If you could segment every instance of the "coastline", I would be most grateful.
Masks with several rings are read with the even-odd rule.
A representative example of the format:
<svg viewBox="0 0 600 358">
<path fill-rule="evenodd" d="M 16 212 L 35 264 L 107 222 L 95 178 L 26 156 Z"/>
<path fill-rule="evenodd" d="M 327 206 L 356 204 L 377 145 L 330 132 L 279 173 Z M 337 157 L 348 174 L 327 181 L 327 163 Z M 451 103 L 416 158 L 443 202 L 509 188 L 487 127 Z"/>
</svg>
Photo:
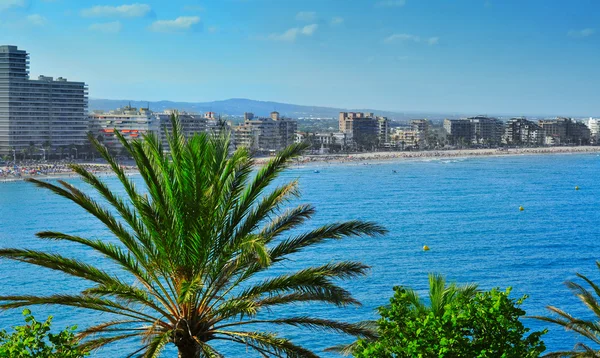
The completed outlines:
<svg viewBox="0 0 600 358">
<path fill-rule="evenodd" d="M 296 164 L 308 164 L 329 163 L 333 164 L 356 163 L 378 162 L 398 160 L 433 159 L 456 158 L 483 157 L 499 157 L 525 155 L 579 154 L 583 154 L 600 153 L 600 146 L 579 146 L 577 147 L 549 147 L 527 148 L 513 148 L 504 150 L 496 149 L 471 149 L 449 150 L 418 151 L 412 152 L 372 152 L 366 153 L 344 154 L 308 155 L 300 157 Z M 0 176 L 0 183 L 18 182 L 31 177 L 42 180 L 52 180 L 70 178 L 75 176 L 74 172 L 63 169 L 61 171 L 44 174 L 26 174 L 19 176 Z M 82 164 L 87 165 L 93 165 L 98 176 L 112 176 L 112 173 L 106 164 Z M 271 157 L 257 157 L 256 164 L 261 165 L 266 163 Z M 134 175 L 138 173 L 137 170 L 131 167 L 127 167 L 126 171 L 127 175 Z"/>
<path fill-rule="evenodd" d="M 496 149 L 471 149 L 449 150 L 434 150 L 430 151 L 400 152 L 376 152 L 348 154 L 309 155 L 301 157 L 298 161 L 299 164 L 319 163 L 323 162 L 332 163 L 359 163 L 371 161 L 388 161 L 395 160 L 428 159 L 437 158 L 441 159 L 448 158 L 487 157 L 496 157 L 526 155 L 570 154 L 581 154 L 600 153 L 600 146 L 578 146 L 576 147 L 548 147 L 526 148 L 513 148 L 504 150 Z M 257 158 L 257 164 L 264 164 L 270 158 Z"/>
</svg>

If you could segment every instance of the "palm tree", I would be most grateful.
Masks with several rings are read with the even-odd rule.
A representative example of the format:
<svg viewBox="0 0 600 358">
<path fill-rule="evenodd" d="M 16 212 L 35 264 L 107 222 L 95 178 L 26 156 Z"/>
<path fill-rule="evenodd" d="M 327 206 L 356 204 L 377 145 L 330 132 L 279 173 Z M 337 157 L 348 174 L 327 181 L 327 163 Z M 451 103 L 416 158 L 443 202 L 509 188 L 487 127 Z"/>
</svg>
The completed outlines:
<svg viewBox="0 0 600 358">
<path fill-rule="evenodd" d="M 428 294 L 429 302 L 429 306 L 419 297 L 418 293 L 411 288 L 405 287 L 402 288 L 410 299 L 411 310 L 422 313 L 427 312 L 431 312 L 436 316 L 440 316 L 444 314 L 445 308 L 448 304 L 462 297 L 473 297 L 477 292 L 478 288 L 477 284 L 467 284 L 459 286 L 454 282 L 446 286 L 446 280 L 444 276 L 440 274 L 431 273 L 428 275 L 429 283 L 429 290 Z"/>
<path fill-rule="evenodd" d="M 478 284 L 467 284 L 459 286 L 455 282 L 446 286 L 446 280 L 444 276 L 440 274 L 431 273 L 428 275 L 429 283 L 429 290 L 428 294 L 429 300 L 429 305 L 421 298 L 415 290 L 409 287 L 399 287 L 406 295 L 408 299 L 409 311 L 416 315 L 432 313 L 438 317 L 442 316 L 445 311 L 445 307 L 452 302 L 461 298 L 469 298 L 474 296 L 478 290 Z M 329 351 L 334 351 L 346 355 L 352 354 L 357 346 L 358 340 L 350 344 L 336 346 L 326 349 Z M 360 325 L 372 331 L 372 335 L 376 335 L 376 331 L 378 326 L 377 321 L 364 321 Z"/>
<path fill-rule="evenodd" d="M 268 276 L 271 268 L 310 246 L 351 236 L 372 236 L 384 234 L 385 229 L 374 223 L 358 221 L 334 223 L 293 235 L 289 232 L 309 220 L 316 210 L 310 205 L 299 205 L 283 211 L 283 205 L 299 195 L 297 180 L 273 188 L 273 181 L 306 146 L 299 143 L 286 148 L 257 171 L 246 149 L 241 148 L 228 156 L 229 139 L 198 134 L 186 141 L 177 118 L 173 117 L 173 132 L 168 137 L 170 156 L 164 154 L 160 139 L 153 135 L 129 143 L 118 133 L 118 138 L 134 159 L 145 185 L 144 192 L 134 184 L 103 145 L 90 135 L 93 145 L 109 164 L 125 190 L 126 196 L 120 197 L 96 176 L 77 164 L 70 167 L 110 205 L 104 205 L 64 180 L 57 185 L 33 179 L 29 181 L 72 201 L 92 215 L 112 232 L 119 244 L 56 232 L 41 232 L 36 235 L 42 239 L 61 240 L 85 246 L 111 261 L 123 274 L 116 275 L 82 261 L 57 254 L 40 251 L 13 249 L 0 249 L 0 257 L 33 264 L 87 280 L 92 285 L 77 295 L 57 294 L 46 296 L 13 295 L 0 297 L 0 308 L 6 309 L 34 305 L 60 305 L 113 314 L 113 319 L 84 330 L 78 334 L 86 348 L 93 349 L 122 340 L 139 338 L 143 345 L 130 356 L 157 357 L 164 346 L 171 343 L 177 347 L 180 357 L 222 357 L 212 344 L 216 341 L 241 344 L 258 352 L 261 356 L 316 357 L 314 353 L 272 332 L 257 330 L 256 325 L 271 328 L 284 325 L 341 333 L 359 337 L 371 337 L 371 332 L 360 325 L 306 316 L 280 317 L 258 314 L 275 307 L 306 302 L 318 302 L 339 307 L 360 304 L 348 291 L 339 286 L 339 281 L 364 275 L 369 267 L 357 262 L 333 262 L 277 276 Z"/>
<path fill-rule="evenodd" d="M 566 330 L 570 330 L 600 346 L 600 325 L 598 322 L 600 315 L 600 286 L 584 275 L 577 273 L 576 275 L 590 286 L 593 292 L 592 292 L 576 282 L 570 281 L 564 283 L 578 299 L 591 311 L 591 315 L 595 316 L 597 320 L 583 319 L 577 318 L 562 310 L 553 306 L 548 306 L 547 309 L 559 316 L 549 317 L 537 316 L 531 317 L 544 321 L 563 326 Z M 586 344 L 582 343 L 578 343 L 572 351 L 555 352 L 544 356 L 547 357 L 600 357 L 600 349 L 594 349 Z M 596 265 L 600 270 L 600 261 L 596 261 Z"/>
</svg>

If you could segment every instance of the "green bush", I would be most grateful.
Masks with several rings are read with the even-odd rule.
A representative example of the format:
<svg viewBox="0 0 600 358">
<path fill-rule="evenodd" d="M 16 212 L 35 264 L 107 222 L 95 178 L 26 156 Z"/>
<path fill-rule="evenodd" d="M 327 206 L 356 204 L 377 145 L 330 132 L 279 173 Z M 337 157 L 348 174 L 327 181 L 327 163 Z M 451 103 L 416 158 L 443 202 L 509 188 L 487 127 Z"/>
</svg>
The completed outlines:
<svg viewBox="0 0 600 358">
<path fill-rule="evenodd" d="M 9 333 L 4 330 L 0 331 L 0 357 L 23 358 L 80 358 L 89 355 L 84 349 L 80 347 L 74 333 L 76 326 L 70 327 L 56 334 L 50 333 L 52 317 L 51 316 L 43 323 L 37 321 L 28 309 L 24 309 L 23 314 L 27 325 L 14 327 L 14 333 Z"/>
<path fill-rule="evenodd" d="M 438 314 L 432 310 L 414 309 L 414 291 L 397 287 L 390 306 L 379 308 L 381 318 L 378 322 L 378 339 L 370 341 L 363 339 L 358 342 L 354 353 L 355 357 L 391 357 L 395 358 L 404 357 L 510 357 L 527 358 L 538 357 L 546 348 L 540 338 L 546 331 L 531 333 L 525 336 L 528 331 L 519 320 L 526 312 L 519 308 L 526 296 L 516 300 L 509 298 L 510 288 L 504 292 L 496 289 L 485 292 L 477 292 L 474 296 L 462 295 L 453 300 L 449 300 L 442 313 Z"/>
</svg>

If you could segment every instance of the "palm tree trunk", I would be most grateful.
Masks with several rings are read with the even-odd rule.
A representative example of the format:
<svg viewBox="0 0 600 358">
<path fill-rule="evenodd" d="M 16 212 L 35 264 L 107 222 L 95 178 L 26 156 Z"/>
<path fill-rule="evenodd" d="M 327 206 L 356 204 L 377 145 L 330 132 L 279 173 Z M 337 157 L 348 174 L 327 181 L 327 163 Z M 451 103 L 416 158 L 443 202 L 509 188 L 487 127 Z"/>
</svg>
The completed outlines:
<svg viewBox="0 0 600 358">
<path fill-rule="evenodd" d="M 178 358 L 200 358 L 200 347 L 195 341 L 191 340 L 189 341 L 180 341 L 178 345 L 177 344 L 178 350 Z"/>
<path fill-rule="evenodd" d="M 190 331 L 188 322 L 184 319 L 180 319 L 177 323 L 173 338 L 173 343 L 177 346 L 178 350 L 178 358 L 200 358 L 200 347 L 192 335 Z"/>
</svg>

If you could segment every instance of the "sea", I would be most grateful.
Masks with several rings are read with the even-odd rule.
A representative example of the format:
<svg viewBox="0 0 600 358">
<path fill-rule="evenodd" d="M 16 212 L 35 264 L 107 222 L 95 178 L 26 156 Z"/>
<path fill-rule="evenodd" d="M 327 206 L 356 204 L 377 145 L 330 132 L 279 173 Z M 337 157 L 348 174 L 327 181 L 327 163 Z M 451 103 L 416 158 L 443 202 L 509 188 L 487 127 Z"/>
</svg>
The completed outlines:
<svg viewBox="0 0 600 358">
<path fill-rule="evenodd" d="M 595 265 L 600 256 L 600 156 L 596 154 L 521 155 L 520 156 L 423 159 L 377 162 L 295 165 L 281 175 L 279 183 L 299 179 L 302 197 L 289 204 L 312 203 L 318 212 L 301 230 L 307 230 L 327 223 L 358 219 L 378 222 L 390 231 L 386 236 L 375 238 L 354 238 L 329 242 L 306 250 L 273 269 L 271 275 L 299 270 L 308 266 L 340 260 L 358 260 L 372 267 L 367 277 L 341 283 L 363 303 L 360 307 L 337 308 L 323 305 L 300 305 L 265 313 L 261 317 L 310 316 L 355 322 L 377 318 L 377 307 L 387 304 L 395 286 L 411 286 L 426 299 L 428 273 L 442 273 L 449 282 L 476 283 L 483 289 L 511 287 L 514 299 L 528 295 L 522 307 L 530 315 L 548 315 L 547 305 L 556 306 L 576 316 L 590 318 L 590 314 L 563 284 L 568 280 L 577 280 L 576 273 L 581 273 L 600 283 L 600 272 Z M 25 182 L 0 183 L 0 246 L 46 250 L 81 259 L 116 273 L 115 268 L 98 255 L 78 245 L 36 239 L 35 232 L 51 230 L 88 237 L 115 240 L 92 217 L 67 200 Z M 75 293 L 88 286 L 84 282 L 48 270 L 0 259 L 0 295 Z M 328 347 L 349 342 L 347 336 L 275 326 L 272 330 L 325 357 L 337 356 L 322 351 Z M 32 307 L 39 321 L 52 314 L 55 329 L 74 324 L 83 327 L 106 320 L 108 316 L 59 307 Z M 571 349 L 580 338 L 560 327 L 526 318 L 523 323 L 532 330 L 549 329 L 543 337 L 548 352 Z M 123 342 L 95 352 L 91 357 L 124 357 L 137 347 L 138 342 Z M 20 309 L 0 312 L 0 330 L 23 322 Z M 256 357 L 247 348 L 216 344 L 227 357 Z M 119 192 L 123 192 L 114 177 L 105 177 L 106 183 Z M 163 357 L 177 356 L 172 347 L 164 351 Z M 66 179 L 77 186 L 86 187 L 75 177 Z M 430 251 L 422 251 L 425 244 Z M 142 184 L 139 177 L 132 178 Z"/>
</svg>

